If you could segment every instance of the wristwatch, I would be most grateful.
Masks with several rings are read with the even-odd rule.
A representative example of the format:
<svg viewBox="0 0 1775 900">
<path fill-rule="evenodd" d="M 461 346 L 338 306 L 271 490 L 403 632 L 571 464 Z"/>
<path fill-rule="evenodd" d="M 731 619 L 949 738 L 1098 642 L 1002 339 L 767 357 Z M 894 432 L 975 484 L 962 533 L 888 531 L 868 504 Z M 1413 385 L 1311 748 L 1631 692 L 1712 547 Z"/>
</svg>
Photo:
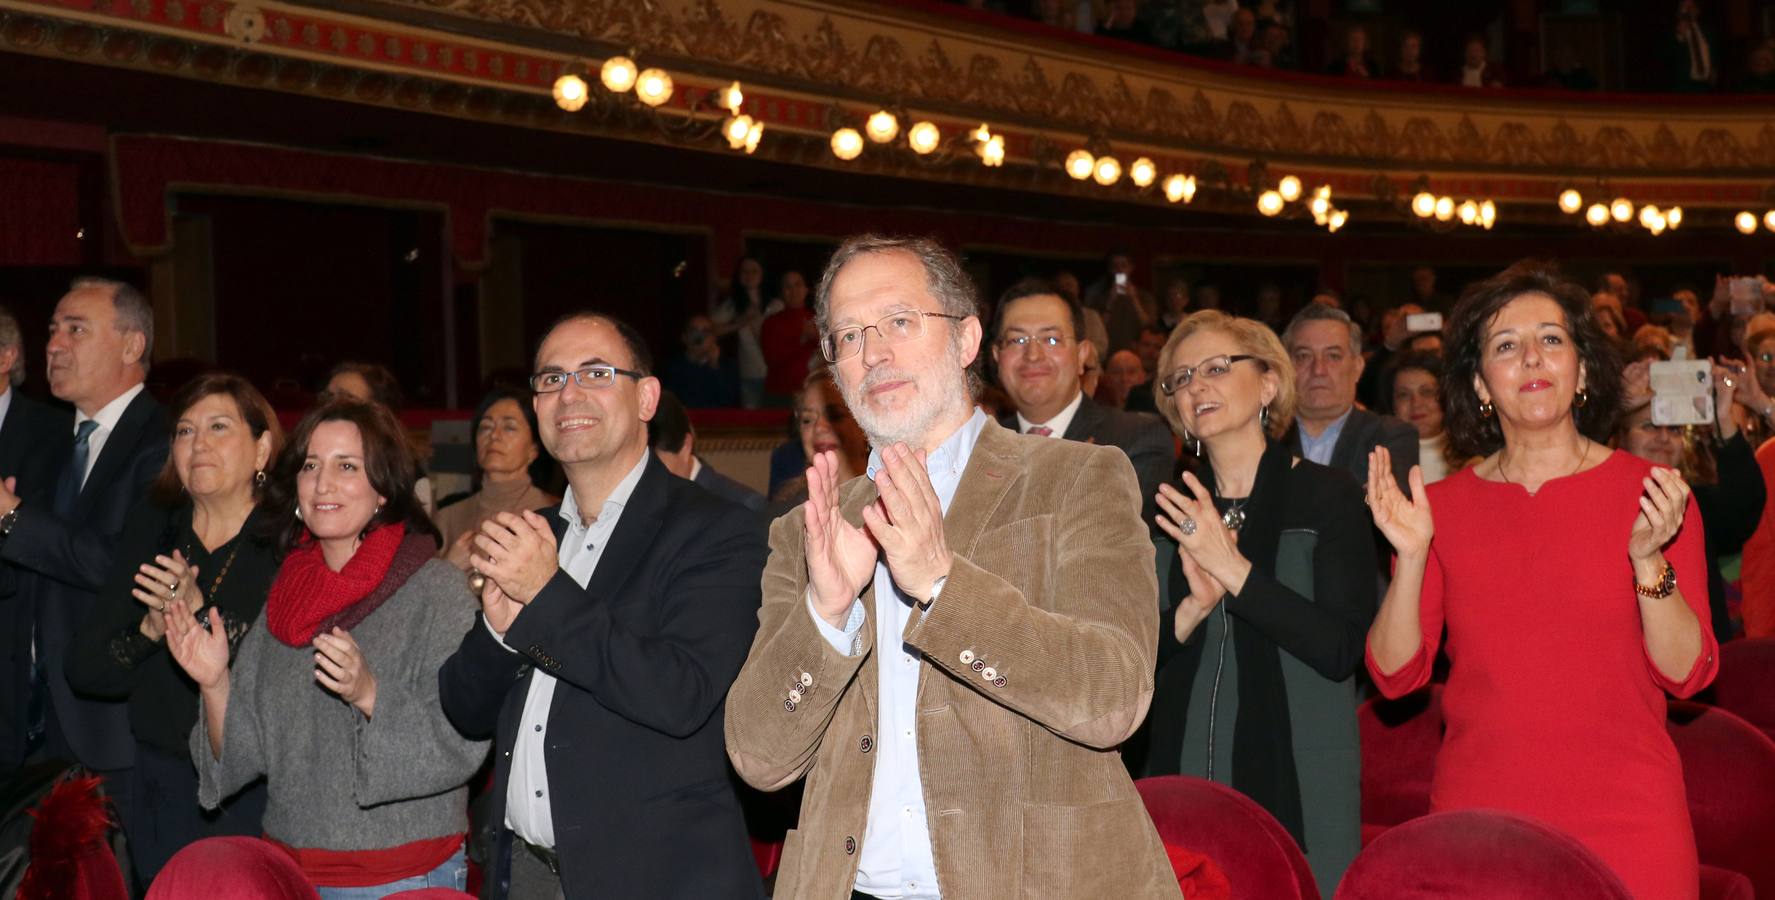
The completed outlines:
<svg viewBox="0 0 1775 900">
<path fill-rule="evenodd" d="M 1649 599 L 1662 599 L 1671 595 L 1676 587 L 1676 572 L 1673 565 L 1667 561 L 1663 573 L 1656 584 L 1649 587 L 1641 585 L 1636 580 L 1634 586 L 1636 593 Z"/>
<path fill-rule="evenodd" d="M 936 578 L 932 583 L 928 597 L 920 605 L 927 610 L 937 599 L 946 584 L 947 575 Z"/>
<path fill-rule="evenodd" d="M 9 536 L 18 521 L 20 514 L 20 506 L 16 505 L 3 516 L 0 516 L 0 539 Z"/>
</svg>

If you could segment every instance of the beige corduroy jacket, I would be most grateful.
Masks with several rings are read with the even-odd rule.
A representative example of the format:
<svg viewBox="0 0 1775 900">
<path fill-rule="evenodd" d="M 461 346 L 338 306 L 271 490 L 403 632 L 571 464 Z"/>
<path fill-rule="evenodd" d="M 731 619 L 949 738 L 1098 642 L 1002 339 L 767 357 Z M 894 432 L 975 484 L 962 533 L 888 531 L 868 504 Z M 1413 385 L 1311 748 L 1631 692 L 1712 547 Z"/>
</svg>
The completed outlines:
<svg viewBox="0 0 1775 900">
<path fill-rule="evenodd" d="M 924 613 L 914 610 L 903 639 L 922 653 L 918 693 L 918 757 L 940 890 L 945 898 L 1147 898 L 1180 896 L 1166 853 L 1116 750 L 1145 716 L 1152 695 L 1159 618 L 1153 547 L 1142 520 L 1136 478 L 1127 458 L 1115 448 L 1016 434 L 990 421 L 980 436 L 945 517 L 945 534 L 955 562 L 939 599 Z M 844 656 L 820 634 L 807 608 L 802 515 L 798 511 L 778 519 L 772 529 L 758 636 L 725 705 L 728 755 L 744 780 L 763 790 L 778 790 L 806 776 L 799 826 L 789 833 L 776 882 L 776 897 L 846 900 L 852 891 L 867 825 L 878 726 L 873 587 L 866 589 L 860 653 Z M 840 487 L 840 505 L 847 520 L 860 525 L 862 508 L 877 497 L 872 481 L 859 477 Z"/>
</svg>

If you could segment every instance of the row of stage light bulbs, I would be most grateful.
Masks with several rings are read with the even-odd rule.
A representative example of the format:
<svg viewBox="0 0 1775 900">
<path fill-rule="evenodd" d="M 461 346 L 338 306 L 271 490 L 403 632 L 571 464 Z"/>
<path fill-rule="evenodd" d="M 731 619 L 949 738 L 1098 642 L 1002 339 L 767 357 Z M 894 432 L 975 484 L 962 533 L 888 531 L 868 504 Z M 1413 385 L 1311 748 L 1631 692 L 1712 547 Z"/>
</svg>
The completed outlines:
<svg viewBox="0 0 1775 900">
<path fill-rule="evenodd" d="M 614 56 L 604 62 L 599 72 L 600 81 L 607 90 L 619 94 L 633 90 L 638 100 L 655 109 L 671 100 L 675 87 L 670 74 L 659 68 L 639 69 L 633 60 L 625 56 Z M 722 125 L 722 134 L 732 149 L 753 153 L 762 139 L 764 123 L 740 112 L 745 97 L 738 81 L 716 93 L 717 104 L 731 114 Z M 590 87 L 582 76 L 571 68 L 556 79 L 551 92 L 555 102 L 563 110 L 573 112 L 583 108 L 590 98 Z"/>
<path fill-rule="evenodd" d="M 1577 190 L 1568 188 L 1559 194 L 1558 203 L 1560 210 L 1569 215 L 1576 215 L 1582 209 L 1585 221 L 1593 227 L 1601 228 L 1612 222 L 1625 224 L 1637 218 L 1640 225 L 1654 235 L 1679 228 L 1685 218 L 1681 206 L 1674 206 L 1666 210 L 1650 204 L 1637 207 L 1626 197 L 1619 197 L 1608 203 L 1595 202 L 1586 207 L 1582 196 Z M 1755 228 L 1754 216 L 1751 221 L 1751 231 Z"/>
</svg>

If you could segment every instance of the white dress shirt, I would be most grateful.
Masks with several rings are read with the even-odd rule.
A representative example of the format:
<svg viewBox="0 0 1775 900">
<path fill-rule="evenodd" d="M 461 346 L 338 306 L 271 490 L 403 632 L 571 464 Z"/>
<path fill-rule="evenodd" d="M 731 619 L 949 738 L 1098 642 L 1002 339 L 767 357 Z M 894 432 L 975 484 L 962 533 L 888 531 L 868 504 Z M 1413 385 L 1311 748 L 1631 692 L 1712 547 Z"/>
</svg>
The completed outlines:
<svg viewBox="0 0 1775 900">
<path fill-rule="evenodd" d="M 1024 417 L 1021 412 L 1016 413 L 1020 433 L 1028 433 L 1031 427 L 1042 426 L 1052 429 L 1048 437 L 1062 438 L 1069 427 L 1072 420 L 1081 406 L 1085 395 L 1080 391 L 1076 397 L 1064 408 L 1047 422 L 1032 422 Z"/>
<path fill-rule="evenodd" d="M 513 751 L 507 794 L 505 824 L 520 838 L 533 845 L 552 848 L 556 845 L 546 767 L 545 735 L 557 679 L 540 668 L 533 668 Z M 567 524 L 558 545 L 559 566 L 583 588 L 590 580 L 652 453 L 648 450 L 611 493 L 590 525 L 583 522 L 572 487 L 565 493 L 558 514 Z"/>
<path fill-rule="evenodd" d="M 921 665 L 917 651 L 903 644 L 902 638 L 914 601 L 899 591 L 884 559 L 879 559 L 874 574 L 878 684 L 878 736 L 870 805 L 854 889 L 885 900 L 936 900 L 940 898 L 917 750 L 916 701 Z M 988 417 L 977 409 L 972 417 L 927 457 L 927 470 L 945 516 Z M 844 632 L 837 630 L 814 613 L 809 593 L 809 612 L 824 637 L 841 653 L 853 654 L 866 612 L 860 598 L 852 606 Z M 866 473 L 872 480 L 883 465 L 879 450 L 872 450 Z"/>
<path fill-rule="evenodd" d="M 4 423 L 9 411 L 12 401 L 15 392 L 11 388 L 10 382 L 5 373 L 0 373 L 0 428 L 4 428 Z"/>
<path fill-rule="evenodd" d="M 88 438 L 88 450 L 85 470 L 82 474 L 81 486 L 83 490 L 85 478 L 91 473 L 109 436 L 114 430 L 128 406 L 146 387 L 139 383 L 103 407 L 90 417 L 77 410 L 74 422 L 74 433 L 78 435 L 78 426 L 87 420 L 95 421 L 98 425 Z"/>
</svg>

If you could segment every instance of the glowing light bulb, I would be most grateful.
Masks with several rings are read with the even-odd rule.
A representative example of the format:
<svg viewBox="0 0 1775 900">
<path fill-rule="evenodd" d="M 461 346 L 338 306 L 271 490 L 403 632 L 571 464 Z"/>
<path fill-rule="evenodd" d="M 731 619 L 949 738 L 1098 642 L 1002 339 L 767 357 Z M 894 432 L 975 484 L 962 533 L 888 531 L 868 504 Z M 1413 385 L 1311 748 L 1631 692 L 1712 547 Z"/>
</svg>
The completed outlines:
<svg viewBox="0 0 1775 900">
<path fill-rule="evenodd" d="M 1479 215 L 1478 203 L 1470 199 L 1461 203 L 1458 208 L 1458 215 L 1463 224 L 1468 225 L 1473 225 L 1478 221 Z"/>
<path fill-rule="evenodd" d="M 830 143 L 833 154 L 841 160 L 848 161 L 853 160 L 861 154 L 864 145 L 862 135 L 854 128 L 840 128 L 833 133 Z"/>
<path fill-rule="evenodd" d="M 1591 205 L 1587 210 L 1585 216 L 1587 222 L 1594 227 L 1600 227 L 1608 222 L 1610 215 L 1610 209 L 1600 202 Z"/>
<path fill-rule="evenodd" d="M 641 72 L 635 84 L 637 98 L 650 107 L 657 107 L 669 101 L 673 93 L 674 85 L 671 76 L 662 69 L 651 68 Z"/>
<path fill-rule="evenodd" d="M 1259 195 L 1257 202 L 1257 207 L 1260 213 L 1267 217 L 1273 217 L 1279 214 L 1283 209 L 1285 202 L 1279 192 L 1275 190 L 1268 190 Z"/>
<path fill-rule="evenodd" d="M 1155 181 L 1157 174 L 1156 166 L 1150 158 L 1142 157 L 1137 159 L 1130 165 L 1128 173 L 1131 181 L 1138 187 L 1144 188 L 1149 186 Z"/>
<path fill-rule="evenodd" d="M 899 123 L 893 114 L 885 110 L 881 110 L 871 115 L 866 123 L 865 132 L 872 141 L 879 143 L 889 143 L 897 136 L 899 129 Z"/>
<path fill-rule="evenodd" d="M 1330 232 L 1334 233 L 1341 229 L 1347 221 L 1348 217 L 1348 213 L 1340 209 L 1331 211 L 1326 226 Z"/>
<path fill-rule="evenodd" d="M 746 143 L 754 121 L 749 115 L 736 115 L 728 119 L 723 126 L 723 135 L 729 143 L 731 149 L 742 149 Z"/>
<path fill-rule="evenodd" d="M 745 153 L 749 155 L 754 153 L 760 144 L 765 124 L 761 121 L 754 121 L 748 132 L 744 146 Z"/>
<path fill-rule="evenodd" d="M 1298 177 L 1290 175 L 1282 178 L 1278 185 L 1277 190 L 1282 199 L 1287 202 L 1293 202 L 1301 196 L 1302 184 Z"/>
<path fill-rule="evenodd" d="M 1315 196 L 1309 203 L 1309 208 L 1316 220 L 1324 218 L 1328 216 L 1331 210 L 1330 200 L 1322 196 Z"/>
<path fill-rule="evenodd" d="M 600 80 L 606 88 L 615 93 L 623 93 L 635 87 L 638 75 L 636 65 L 629 57 L 618 56 L 607 59 L 600 71 Z"/>
<path fill-rule="evenodd" d="M 1110 186 L 1116 183 L 1122 177 L 1122 168 L 1118 160 L 1113 157 L 1107 156 L 1097 159 L 1092 178 L 1101 186 Z"/>
<path fill-rule="evenodd" d="M 1633 204 L 1625 198 L 1617 198 L 1611 203 L 1609 208 L 1611 216 L 1617 222 L 1625 223 L 1632 219 L 1634 210 Z"/>
<path fill-rule="evenodd" d="M 1164 191 L 1168 201 L 1172 203 L 1185 202 L 1192 200 L 1195 192 L 1195 182 L 1193 176 L 1173 175 L 1164 182 Z"/>
<path fill-rule="evenodd" d="M 926 155 L 936 150 L 939 145 L 941 137 L 938 127 L 929 121 L 921 121 L 914 124 L 908 133 L 909 146 L 919 155 Z"/>
<path fill-rule="evenodd" d="M 1002 135 L 994 135 L 987 141 L 981 144 L 979 148 L 982 163 L 989 167 L 999 167 L 1003 165 L 1005 158 L 1005 150 L 1004 139 Z"/>
<path fill-rule="evenodd" d="M 718 104 L 737 116 L 744 101 L 744 95 L 739 81 L 735 81 L 718 93 Z"/>
<path fill-rule="evenodd" d="M 1754 214 L 1748 211 L 1742 211 L 1737 213 L 1734 219 L 1735 226 L 1740 233 L 1747 235 L 1754 233 L 1757 226 L 1757 219 Z"/>
<path fill-rule="evenodd" d="M 1662 219 L 1662 213 L 1656 205 L 1649 204 L 1640 208 L 1638 219 L 1640 224 L 1647 229 L 1651 229 L 1653 222 Z"/>
<path fill-rule="evenodd" d="M 988 142 L 992 139 L 993 135 L 989 127 L 986 123 L 982 123 L 979 127 L 972 132 L 972 138 L 977 142 L 983 143 Z"/>
<path fill-rule="evenodd" d="M 1574 189 L 1568 189 L 1560 193 L 1558 200 L 1559 209 L 1566 214 L 1574 214 L 1580 211 L 1583 205 L 1583 199 L 1580 193 Z"/>
<path fill-rule="evenodd" d="M 1492 200 L 1488 199 L 1480 205 L 1480 223 L 1484 229 L 1490 230 L 1496 222 L 1497 216 L 1497 210 L 1496 206 Z"/>
<path fill-rule="evenodd" d="M 1763 223 L 1766 229 L 1775 233 L 1775 209 L 1771 209 L 1764 214 Z"/>
<path fill-rule="evenodd" d="M 1412 198 L 1411 207 L 1413 213 L 1421 218 L 1428 218 L 1434 215 L 1437 199 L 1433 194 L 1426 191 L 1417 194 Z"/>
<path fill-rule="evenodd" d="M 1436 220 L 1446 222 L 1453 218 L 1455 210 L 1455 204 L 1452 198 L 1447 196 L 1442 196 L 1437 198 L 1435 205 L 1434 212 Z"/>
<path fill-rule="evenodd" d="M 1069 176 L 1077 180 L 1085 180 L 1091 177 L 1097 162 L 1090 152 L 1083 149 L 1073 151 L 1067 156 L 1065 162 L 1065 169 Z"/>
<path fill-rule="evenodd" d="M 1683 209 L 1679 206 L 1673 207 L 1665 212 L 1665 218 L 1669 228 L 1673 230 L 1678 228 L 1681 225 L 1683 217 Z"/>
<path fill-rule="evenodd" d="M 552 90 L 553 99 L 560 108 L 569 112 L 576 111 L 584 107 L 589 98 L 589 86 L 578 74 L 564 74 L 555 80 Z"/>
</svg>

